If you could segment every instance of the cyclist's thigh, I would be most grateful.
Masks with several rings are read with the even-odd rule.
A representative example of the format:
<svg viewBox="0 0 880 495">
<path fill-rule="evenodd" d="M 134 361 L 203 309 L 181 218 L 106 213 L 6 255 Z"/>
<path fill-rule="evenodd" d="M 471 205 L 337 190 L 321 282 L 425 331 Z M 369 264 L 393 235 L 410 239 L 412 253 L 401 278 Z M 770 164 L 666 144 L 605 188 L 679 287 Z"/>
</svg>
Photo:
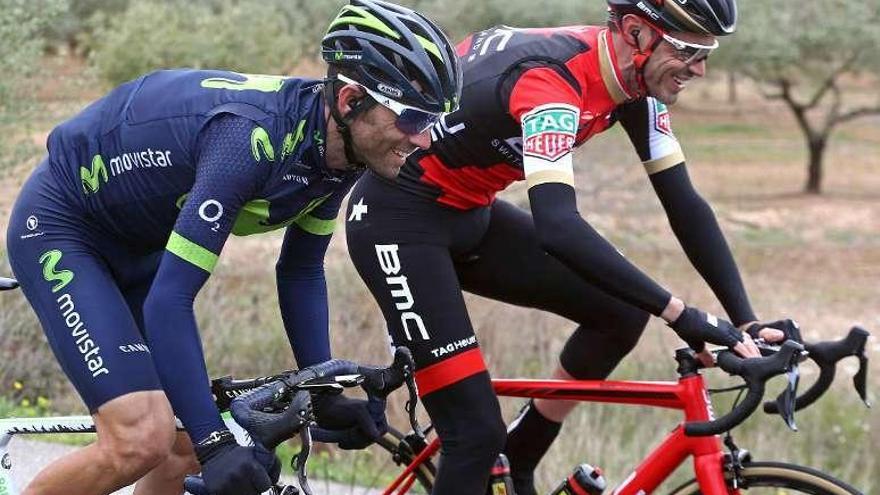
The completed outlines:
<svg viewBox="0 0 880 495">
<path fill-rule="evenodd" d="M 452 361 L 462 365 L 449 367 L 455 372 L 441 378 L 441 382 L 452 383 L 484 369 L 470 321 L 450 254 L 450 245 L 465 237 L 458 232 L 474 218 L 474 230 L 480 230 L 483 224 L 475 214 L 454 212 L 431 204 L 366 175 L 352 191 L 346 228 L 349 252 L 356 268 L 380 306 L 395 344 L 408 346 L 412 351 L 418 368 L 422 370 L 442 361 Z M 359 203 L 368 208 L 358 221 L 355 209 Z M 421 384 L 422 394 L 438 385 L 433 382 Z M 427 375 L 420 371 L 418 376 L 421 383 Z"/>
<path fill-rule="evenodd" d="M 135 258 L 126 258 L 111 261 L 114 278 L 142 335 L 145 335 L 144 330 L 143 304 L 148 294 L 164 251 L 160 251 Z"/>
<path fill-rule="evenodd" d="M 646 318 L 642 311 L 604 292 L 584 279 L 540 247 L 532 217 L 528 212 L 502 200 L 496 200 L 492 207 L 488 230 L 478 248 L 472 252 L 470 257 L 459 260 L 455 265 L 464 290 L 512 304 L 546 310 L 583 324 L 604 326 L 607 322 L 629 317 L 640 321 Z"/>
<path fill-rule="evenodd" d="M 38 178 L 27 183 L 13 209 L 7 236 L 9 261 L 26 297 L 37 314 L 55 356 L 91 411 L 95 411 L 104 402 L 132 391 L 161 389 L 150 355 L 126 302 L 102 257 L 94 246 L 89 231 L 80 231 L 76 221 L 66 221 L 52 196 L 45 194 L 45 187 Z"/>
</svg>

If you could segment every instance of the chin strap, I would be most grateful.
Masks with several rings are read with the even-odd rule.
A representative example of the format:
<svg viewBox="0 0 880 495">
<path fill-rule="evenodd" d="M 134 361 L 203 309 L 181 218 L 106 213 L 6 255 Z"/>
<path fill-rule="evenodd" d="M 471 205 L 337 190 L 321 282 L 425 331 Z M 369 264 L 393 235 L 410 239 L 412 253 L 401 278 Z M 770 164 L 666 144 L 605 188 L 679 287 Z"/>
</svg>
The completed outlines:
<svg viewBox="0 0 880 495">
<path fill-rule="evenodd" d="M 647 49 L 643 50 L 638 41 L 638 37 L 634 37 L 636 42 L 632 43 L 623 35 L 624 42 L 635 50 L 632 56 L 632 60 L 636 73 L 636 78 L 637 86 L 636 90 L 639 98 L 647 96 L 648 92 L 644 74 L 645 67 L 649 59 L 662 41 L 662 37 L 657 37 Z M 618 24 L 618 32 L 623 33 L 622 25 Z"/>
<path fill-rule="evenodd" d="M 338 111 L 335 91 L 333 87 L 336 79 L 328 78 L 325 82 L 323 91 L 325 99 L 330 109 L 330 113 L 334 120 L 343 141 L 345 157 L 349 164 L 348 170 L 359 170 L 366 169 L 367 165 L 363 161 L 359 159 L 353 149 L 351 132 L 349 125 L 358 115 L 368 110 L 377 103 L 372 98 L 366 97 L 361 104 L 351 110 L 344 116 Z"/>
</svg>

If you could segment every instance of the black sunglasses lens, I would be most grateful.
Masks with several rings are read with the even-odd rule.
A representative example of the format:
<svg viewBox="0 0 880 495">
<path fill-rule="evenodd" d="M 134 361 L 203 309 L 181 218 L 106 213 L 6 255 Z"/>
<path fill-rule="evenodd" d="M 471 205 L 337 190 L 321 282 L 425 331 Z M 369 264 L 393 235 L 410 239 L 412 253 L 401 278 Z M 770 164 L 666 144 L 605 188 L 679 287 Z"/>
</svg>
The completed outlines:
<svg viewBox="0 0 880 495">
<path fill-rule="evenodd" d="M 434 125 L 440 119 L 439 115 L 408 108 L 403 111 L 401 115 L 397 117 L 396 126 L 400 131 L 408 135 L 414 135 L 422 133 Z"/>
</svg>

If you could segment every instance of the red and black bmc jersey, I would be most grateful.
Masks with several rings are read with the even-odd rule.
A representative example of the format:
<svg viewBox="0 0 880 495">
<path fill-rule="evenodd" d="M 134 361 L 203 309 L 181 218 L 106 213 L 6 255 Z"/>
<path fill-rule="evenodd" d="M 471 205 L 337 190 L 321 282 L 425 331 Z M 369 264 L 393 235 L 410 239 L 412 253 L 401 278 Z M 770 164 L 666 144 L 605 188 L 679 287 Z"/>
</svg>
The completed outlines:
<svg viewBox="0 0 880 495">
<path fill-rule="evenodd" d="M 572 183 L 571 150 L 620 120 L 650 174 L 684 162 L 683 154 L 672 132 L 666 107 L 652 97 L 635 99 L 623 84 L 611 40 L 611 33 L 604 27 L 584 26 L 538 29 L 520 29 L 498 26 L 469 36 L 456 47 L 463 66 L 464 84 L 460 109 L 444 117 L 432 130 L 432 148 L 412 155 L 402 170 L 397 182 L 401 188 L 458 209 L 467 209 L 489 205 L 497 193 L 514 181 L 528 179 L 530 186 L 548 182 Z"/>
</svg>

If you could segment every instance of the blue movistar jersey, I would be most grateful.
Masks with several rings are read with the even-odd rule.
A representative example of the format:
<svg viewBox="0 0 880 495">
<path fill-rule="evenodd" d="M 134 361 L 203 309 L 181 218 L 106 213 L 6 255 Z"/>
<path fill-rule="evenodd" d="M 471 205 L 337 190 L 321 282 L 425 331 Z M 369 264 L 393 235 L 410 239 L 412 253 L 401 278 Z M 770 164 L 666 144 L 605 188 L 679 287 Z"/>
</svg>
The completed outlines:
<svg viewBox="0 0 880 495">
<path fill-rule="evenodd" d="M 221 71 L 171 70 L 152 73 L 122 85 L 55 129 L 49 136 L 48 147 L 54 174 L 94 222 L 93 226 L 146 251 L 163 247 L 182 210 L 191 209 L 207 232 L 176 232 L 213 251 L 212 235 L 226 229 L 240 236 L 267 231 L 297 223 L 308 230 L 323 231 L 331 227 L 325 221 L 335 219 L 338 203 L 355 178 L 354 174 L 334 174 L 325 167 L 323 154 L 325 126 L 321 81 L 258 75 L 243 75 Z M 251 151 L 245 163 L 224 164 L 223 170 L 198 170 L 199 159 L 206 153 L 203 131 L 208 123 L 224 114 L 238 115 L 253 123 L 245 142 L 220 144 L 232 147 L 245 147 Z M 211 197 L 195 205 L 188 196 L 200 174 L 211 177 Z M 224 200 L 244 193 L 249 196 L 234 217 Z"/>
<path fill-rule="evenodd" d="M 16 219 L 33 216 L 49 230 L 34 238 L 28 230 L 37 220 L 16 221 L 14 267 L 36 290 L 27 291 L 34 307 L 55 310 L 57 295 L 50 291 L 38 259 L 72 274 L 67 287 L 76 298 L 80 316 L 112 333 L 131 324 L 107 309 L 109 302 L 87 308 L 80 300 L 110 301 L 119 296 L 106 292 L 108 272 L 120 289 L 133 313 L 143 312 L 143 331 L 159 381 L 194 442 L 223 426 L 206 385 L 207 374 L 193 311 L 193 301 L 215 266 L 228 234 L 245 235 L 287 228 L 276 272 L 282 316 L 299 364 L 305 366 L 330 358 L 326 293 L 323 259 L 342 199 L 356 180 L 358 172 L 329 170 L 325 161 L 326 120 L 321 81 L 216 71 L 170 70 L 151 73 L 120 86 L 53 130 L 48 139 L 48 174 L 37 171 L 17 204 Z M 149 381 L 135 386 L 125 381 L 135 357 L 123 349 L 139 348 L 95 341 L 96 350 L 84 358 L 80 341 L 70 341 L 64 313 L 42 317 L 48 334 L 62 365 L 92 409 L 122 393 L 150 388 Z M 159 259 L 146 297 L 135 303 L 118 277 L 120 258 Z"/>
</svg>

